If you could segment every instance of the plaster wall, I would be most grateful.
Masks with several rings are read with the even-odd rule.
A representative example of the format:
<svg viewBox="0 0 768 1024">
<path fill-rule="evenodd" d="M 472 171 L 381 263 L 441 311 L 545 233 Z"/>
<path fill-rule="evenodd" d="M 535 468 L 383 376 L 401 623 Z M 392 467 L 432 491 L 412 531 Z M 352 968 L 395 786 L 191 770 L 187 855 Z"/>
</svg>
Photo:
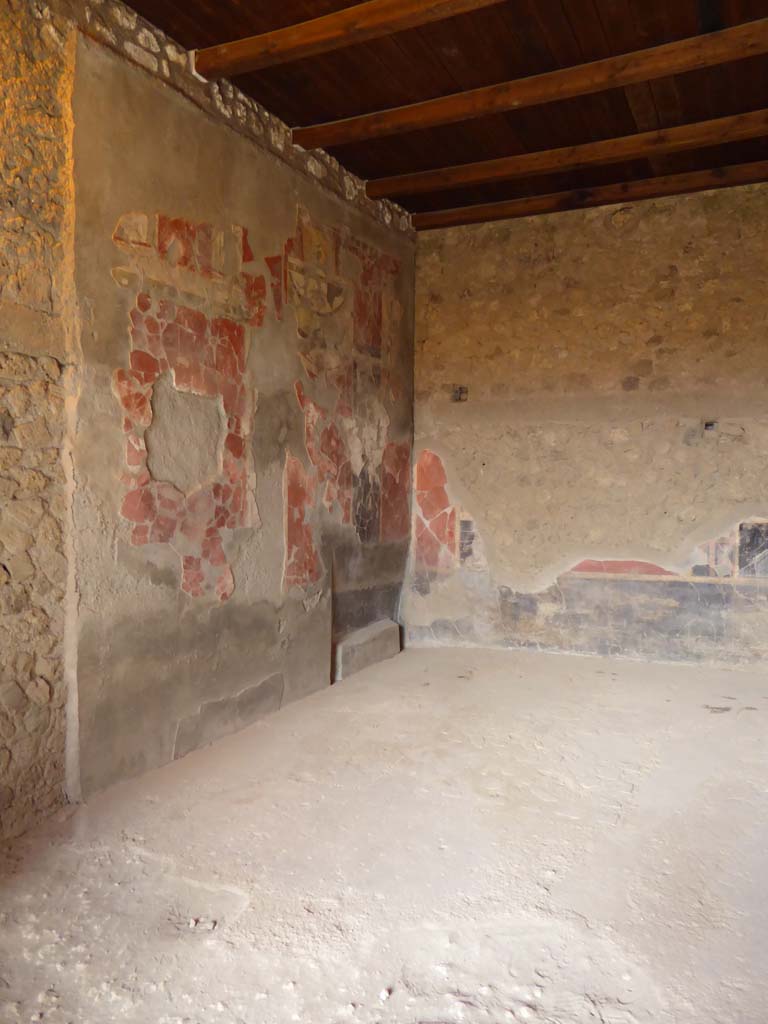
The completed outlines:
<svg viewBox="0 0 768 1024">
<path fill-rule="evenodd" d="M 727 191 L 430 233 L 420 236 L 417 278 L 416 414 L 416 490 L 413 556 L 406 614 L 411 643 L 484 643 L 679 659 L 748 660 L 764 657 L 768 648 L 767 564 L 768 500 L 764 463 L 768 442 L 766 320 L 768 189 L 763 185 Z"/>
<path fill-rule="evenodd" d="M 77 653 L 81 784 L 84 792 L 163 763 L 331 682 L 332 633 L 396 610 L 407 550 L 411 403 L 412 243 L 289 168 L 141 70 L 81 36 L 78 43 L 74 91 L 75 281 L 81 309 L 82 374 L 77 409 L 74 512 L 79 600 Z"/>
<path fill-rule="evenodd" d="M 362 184 L 328 156 L 291 147 L 288 128 L 227 82 L 203 83 L 191 76 L 183 50 L 117 0 L 92 5 L 73 0 L 10 0 L 0 7 L 1 135 L 0 300 L 0 838 L 17 834 L 63 802 L 179 756 L 330 682 L 333 638 L 380 616 L 395 616 L 407 556 L 412 428 L 413 241 L 408 216 L 393 205 L 368 201 Z"/>
</svg>

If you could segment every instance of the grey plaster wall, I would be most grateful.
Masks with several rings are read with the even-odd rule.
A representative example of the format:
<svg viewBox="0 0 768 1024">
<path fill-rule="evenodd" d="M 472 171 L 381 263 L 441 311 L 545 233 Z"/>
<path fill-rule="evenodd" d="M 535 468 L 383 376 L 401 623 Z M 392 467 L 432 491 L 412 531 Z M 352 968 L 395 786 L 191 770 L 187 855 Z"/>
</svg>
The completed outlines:
<svg viewBox="0 0 768 1024">
<path fill-rule="evenodd" d="M 77 652 L 80 770 L 83 793 L 158 765 L 330 682 L 332 632 L 346 627 L 344 607 L 396 605 L 407 549 L 408 471 L 392 496 L 391 451 L 410 453 L 411 417 L 412 243 L 317 186 L 146 73 L 86 39 L 79 38 L 74 89 L 75 279 L 81 314 L 82 369 L 74 449 L 76 566 L 79 601 Z M 391 521 L 405 501 L 405 527 Z M 191 508 L 210 499 L 212 511 L 199 514 Z M 184 493 L 196 475 L 214 476 Z"/>
</svg>

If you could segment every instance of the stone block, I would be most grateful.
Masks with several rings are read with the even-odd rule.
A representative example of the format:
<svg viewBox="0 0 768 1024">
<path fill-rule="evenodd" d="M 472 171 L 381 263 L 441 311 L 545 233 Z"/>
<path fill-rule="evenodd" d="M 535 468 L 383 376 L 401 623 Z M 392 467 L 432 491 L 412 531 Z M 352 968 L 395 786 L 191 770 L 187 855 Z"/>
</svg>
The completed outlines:
<svg viewBox="0 0 768 1024">
<path fill-rule="evenodd" d="M 371 665 L 397 655 L 401 651 L 400 630 L 398 624 L 389 619 L 381 619 L 365 627 L 351 631 L 338 640 L 335 649 L 335 663 L 334 680 L 339 681 Z"/>
</svg>

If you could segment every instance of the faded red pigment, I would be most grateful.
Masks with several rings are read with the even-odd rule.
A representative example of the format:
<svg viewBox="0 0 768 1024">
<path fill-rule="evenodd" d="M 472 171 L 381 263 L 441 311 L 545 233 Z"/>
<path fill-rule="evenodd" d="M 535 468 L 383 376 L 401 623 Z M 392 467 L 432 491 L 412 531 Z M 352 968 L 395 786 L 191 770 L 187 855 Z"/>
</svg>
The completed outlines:
<svg viewBox="0 0 768 1024">
<path fill-rule="evenodd" d="M 342 525 L 354 528 L 361 543 L 405 541 L 409 534 L 410 443 L 387 441 L 383 449 L 366 450 L 360 427 L 373 425 L 371 406 L 361 405 L 376 397 L 381 415 L 388 393 L 394 395 L 390 372 L 382 365 L 389 355 L 390 345 L 385 314 L 385 292 L 399 269 L 399 262 L 352 237 L 345 229 L 314 225 L 306 211 L 299 209 L 295 235 L 286 242 L 282 253 L 267 259 L 276 316 L 289 304 L 295 313 L 300 347 L 298 355 L 306 378 L 294 381 L 296 400 L 304 418 L 304 445 L 309 464 L 308 469 L 291 453 L 287 453 L 284 476 L 286 531 L 284 587 L 307 587 L 323 575 L 313 528 L 312 509 L 319 504 L 327 515 Z M 342 259 L 351 256 L 357 269 L 351 282 L 344 277 Z M 310 394 L 313 389 L 323 392 L 322 403 Z M 357 471 L 353 471 L 352 446 L 357 454 Z M 333 331 L 327 326 L 336 317 Z M 328 392 L 336 397 L 328 403 Z"/>
<path fill-rule="evenodd" d="M 132 544 L 165 543 L 177 551 L 182 563 L 182 589 L 192 597 L 213 595 L 223 602 L 233 593 L 234 579 L 224 551 L 222 531 L 250 525 L 254 519 L 251 495 L 249 449 L 252 397 L 245 380 L 248 331 L 262 326 L 267 310 L 267 285 L 264 275 L 255 273 L 257 261 L 246 227 L 235 225 L 231 231 L 165 214 L 128 213 L 121 217 L 113 236 L 116 245 L 146 267 L 140 275 L 132 268 L 118 268 L 115 279 L 125 287 L 144 280 L 130 311 L 130 366 L 114 372 L 113 385 L 124 414 L 126 468 L 120 514 L 130 523 Z M 375 438 L 388 431 L 385 403 L 396 396 L 397 385 L 387 365 L 391 346 L 387 313 L 392 304 L 392 282 L 399 270 L 398 261 L 352 237 L 347 229 L 314 226 L 307 211 L 299 207 L 295 234 L 286 241 L 280 253 L 265 258 L 275 320 L 282 320 L 286 306 L 293 308 L 300 343 L 299 360 L 307 377 L 294 383 L 296 398 L 304 418 L 304 445 L 309 466 L 287 451 L 284 469 L 284 587 L 308 588 L 325 572 L 313 530 L 318 507 L 342 525 L 354 527 L 361 542 L 403 542 L 409 535 L 410 447 L 407 441 L 368 442 L 360 428 L 370 426 L 372 398 L 377 416 Z M 219 399 L 227 423 L 218 477 L 185 495 L 171 483 L 152 479 L 148 466 L 145 433 L 152 421 L 152 392 L 160 375 L 168 373 L 178 391 Z M 342 274 L 342 256 L 355 269 L 349 282 Z M 219 315 L 193 307 L 195 300 L 215 309 Z M 306 390 L 322 389 L 322 403 Z M 353 473 L 351 451 L 354 446 L 358 470 Z M 181 302 L 189 282 L 192 294 Z M 329 319 L 339 317 L 329 334 Z"/>
<path fill-rule="evenodd" d="M 296 585 L 304 587 L 317 581 L 321 575 L 320 559 L 315 545 L 308 513 L 314 504 L 316 486 L 314 477 L 306 472 L 301 461 L 289 452 L 286 457 L 284 473 L 285 517 L 285 541 L 286 547 L 284 571 L 284 586 Z"/>
<path fill-rule="evenodd" d="M 232 595 L 234 580 L 223 549 L 221 531 L 247 525 L 248 483 L 245 424 L 251 412 L 245 385 L 245 338 L 243 326 L 225 317 L 209 318 L 203 313 L 165 299 L 153 300 L 147 293 L 140 293 L 130 314 L 131 332 L 130 369 L 115 370 L 113 384 L 125 414 L 123 427 L 126 437 L 125 458 L 131 472 L 122 476 L 127 491 L 121 504 L 121 516 L 132 523 L 131 540 L 132 544 L 167 543 L 182 559 L 182 590 L 195 597 L 212 592 L 222 601 Z M 170 373 L 178 391 L 221 399 L 227 426 L 220 477 L 185 495 L 172 484 L 150 478 L 144 434 L 152 419 L 151 397 L 156 380 L 164 373 Z"/>
<path fill-rule="evenodd" d="M 389 442 L 384 449 L 382 464 L 381 520 L 381 542 L 397 542 L 407 538 L 409 534 L 410 519 L 409 498 L 411 469 L 410 446 L 408 442 Z"/>
<path fill-rule="evenodd" d="M 232 231 L 239 239 L 235 274 L 224 276 L 225 233 L 214 226 L 160 213 L 153 217 L 133 213 L 121 218 L 113 236 L 116 245 L 142 260 L 157 259 L 157 281 L 149 274 L 147 290 L 138 292 L 131 314 L 129 368 L 114 371 L 113 386 L 124 413 L 125 457 L 128 470 L 121 479 L 125 488 L 120 513 L 131 525 L 131 543 L 138 546 L 153 543 L 169 544 L 179 555 L 182 567 L 181 589 L 192 597 L 211 595 L 225 602 L 234 591 L 234 578 L 223 547 L 222 531 L 250 525 L 252 520 L 247 453 L 252 400 L 245 378 L 247 329 L 262 326 L 266 310 L 266 284 L 264 276 L 243 270 L 243 264 L 254 263 L 245 228 L 235 226 Z M 219 399 L 227 423 L 218 476 L 185 495 L 170 482 L 153 480 L 148 468 L 145 432 L 152 420 L 152 396 L 155 383 L 165 373 L 170 374 L 174 387 L 181 392 Z M 212 301 L 225 315 L 213 316 L 178 299 L 179 290 L 174 274 L 202 277 L 219 297 Z"/>
<path fill-rule="evenodd" d="M 417 571 L 426 572 L 447 572 L 455 567 L 457 560 L 457 510 L 451 503 L 446 490 L 447 478 L 440 456 L 429 450 L 423 450 L 415 466 L 415 559 Z"/>
<path fill-rule="evenodd" d="M 338 507 L 342 524 L 347 525 L 351 523 L 352 500 L 352 472 L 348 449 L 337 424 L 331 414 L 306 396 L 301 381 L 296 381 L 295 388 L 297 399 L 304 414 L 305 430 L 305 448 L 311 464 L 316 470 L 315 478 L 318 484 L 324 484 L 321 501 L 327 510 L 331 511 L 336 503 Z"/>
<path fill-rule="evenodd" d="M 448 497 L 446 472 L 439 456 L 430 450 L 424 450 L 419 457 L 415 469 L 415 504 L 414 545 L 416 571 L 432 573 L 452 571 L 457 565 L 457 510 Z M 672 577 L 673 573 L 654 563 L 636 560 L 596 560 L 588 559 L 580 562 L 569 571 L 576 574 L 605 574 L 609 575 L 632 574 Z"/>
</svg>

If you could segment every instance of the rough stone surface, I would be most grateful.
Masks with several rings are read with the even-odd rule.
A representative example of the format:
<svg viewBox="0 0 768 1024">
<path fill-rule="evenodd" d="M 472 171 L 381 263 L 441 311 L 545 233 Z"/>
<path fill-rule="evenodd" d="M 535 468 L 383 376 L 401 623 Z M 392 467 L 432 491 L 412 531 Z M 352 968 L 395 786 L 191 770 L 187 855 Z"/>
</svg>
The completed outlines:
<svg viewBox="0 0 768 1024">
<path fill-rule="evenodd" d="M 764 333 L 768 260 L 763 240 L 768 220 L 768 187 L 753 187 L 427 234 L 420 239 L 417 281 L 416 427 L 416 493 L 411 587 L 405 612 L 411 642 L 487 643 L 700 660 L 765 658 L 768 495 L 761 465 L 768 443 L 764 396 L 768 381 Z"/>
<path fill-rule="evenodd" d="M 768 825 L 764 671 L 719 670 L 496 651 L 410 651 L 282 710 L 236 736 L 99 796 L 11 848 L 4 859 L 0 908 L 0 1020 L 68 1024 L 72 1021 L 177 1024 L 285 1024 L 291 1020 L 361 1024 L 514 1024 L 763 1024 L 768 1003 L 768 884 L 764 864 Z"/>
<path fill-rule="evenodd" d="M 15 835 L 64 801 L 65 691 L 63 666 L 64 612 L 67 566 L 65 542 L 67 499 L 61 458 L 65 424 L 64 403 L 67 387 L 67 365 L 65 271 L 69 193 L 68 150 L 70 73 L 62 56 L 63 28 L 43 5 L 9 0 L 0 7 L 0 79 L 3 83 L 3 103 L 0 107 L 0 190 L 4 196 L 0 209 L 0 838 Z"/>
<path fill-rule="evenodd" d="M 338 639 L 335 648 L 335 677 L 337 681 L 346 678 L 363 669 L 399 654 L 401 649 L 400 628 L 393 620 L 383 619 L 356 630 L 351 631 Z"/>
<path fill-rule="evenodd" d="M 64 256 L 61 245 L 69 191 L 67 164 L 68 71 L 61 47 L 63 40 L 49 10 L 43 6 L 22 0 L 5 0 L 0 15 L 0 71 L 5 99 L 0 113 L 0 132 L 3 139 L 0 184 L 5 199 L 0 208 L 0 308 L 12 318 L 14 305 L 41 316 L 55 316 L 61 309 L 61 266 Z M 3 323 L 3 333 L 13 331 L 13 323 Z"/>
</svg>

